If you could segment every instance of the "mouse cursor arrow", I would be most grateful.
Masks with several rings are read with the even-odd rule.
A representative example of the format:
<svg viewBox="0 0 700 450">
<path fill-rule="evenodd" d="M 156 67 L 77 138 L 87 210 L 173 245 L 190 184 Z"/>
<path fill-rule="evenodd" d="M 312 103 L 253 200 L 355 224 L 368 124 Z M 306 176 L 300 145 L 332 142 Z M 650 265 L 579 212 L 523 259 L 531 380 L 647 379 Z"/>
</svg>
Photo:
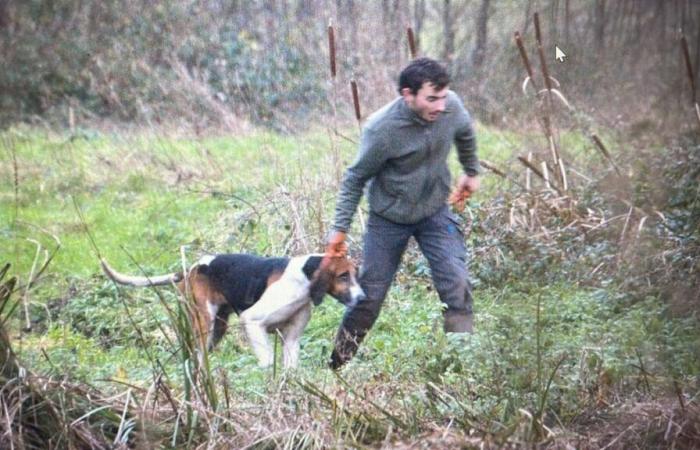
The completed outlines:
<svg viewBox="0 0 700 450">
<path fill-rule="evenodd" d="M 564 62 L 566 55 L 559 47 L 555 45 L 555 59 L 559 61 L 560 62 Z"/>
</svg>

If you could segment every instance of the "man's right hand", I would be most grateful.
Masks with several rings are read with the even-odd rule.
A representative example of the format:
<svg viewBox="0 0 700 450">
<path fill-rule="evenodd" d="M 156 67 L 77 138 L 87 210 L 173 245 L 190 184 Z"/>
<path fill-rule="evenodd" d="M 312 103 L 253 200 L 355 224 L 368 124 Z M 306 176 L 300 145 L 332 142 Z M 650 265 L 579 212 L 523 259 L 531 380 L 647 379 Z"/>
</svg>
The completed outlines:
<svg viewBox="0 0 700 450">
<path fill-rule="evenodd" d="M 326 247 L 325 256 L 329 258 L 340 257 L 345 257 L 347 254 L 347 245 L 345 242 L 346 237 L 346 233 L 341 231 L 333 231 L 329 239 Z"/>
</svg>

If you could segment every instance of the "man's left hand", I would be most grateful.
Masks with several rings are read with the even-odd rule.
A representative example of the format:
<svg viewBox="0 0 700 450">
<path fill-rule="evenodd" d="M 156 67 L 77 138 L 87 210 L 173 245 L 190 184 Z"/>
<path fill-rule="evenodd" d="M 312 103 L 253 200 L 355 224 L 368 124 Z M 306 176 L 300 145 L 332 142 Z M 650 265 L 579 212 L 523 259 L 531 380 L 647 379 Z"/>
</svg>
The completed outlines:
<svg viewBox="0 0 700 450">
<path fill-rule="evenodd" d="M 447 202 L 452 205 L 457 211 L 461 211 L 464 209 L 466 200 L 475 192 L 479 189 L 480 183 L 478 176 L 471 176 L 464 174 L 460 176 L 460 177 L 455 188 L 452 192 Z"/>
</svg>

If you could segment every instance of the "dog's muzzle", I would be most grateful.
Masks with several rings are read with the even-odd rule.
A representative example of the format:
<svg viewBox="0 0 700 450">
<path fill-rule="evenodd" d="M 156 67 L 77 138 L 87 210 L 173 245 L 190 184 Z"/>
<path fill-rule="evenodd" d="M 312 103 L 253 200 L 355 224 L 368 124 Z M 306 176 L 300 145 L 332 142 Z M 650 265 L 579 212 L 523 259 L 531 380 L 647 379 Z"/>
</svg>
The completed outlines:
<svg viewBox="0 0 700 450">
<path fill-rule="evenodd" d="M 359 285 L 360 284 L 355 284 L 350 290 L 349 301 L 344 303 L 347 307 L 351 308 L 363 301 L 367 298 L 363 290 Z"/>
</svg>

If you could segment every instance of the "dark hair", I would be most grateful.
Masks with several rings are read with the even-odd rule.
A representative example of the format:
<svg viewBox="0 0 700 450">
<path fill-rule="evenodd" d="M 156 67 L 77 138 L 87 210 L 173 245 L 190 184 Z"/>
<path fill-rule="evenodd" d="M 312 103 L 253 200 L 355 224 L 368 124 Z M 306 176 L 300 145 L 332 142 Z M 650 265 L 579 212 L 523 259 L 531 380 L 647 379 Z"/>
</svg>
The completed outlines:
<svg viewBox="0 0 700 450">
<path fill-rule="evenodd" d="M 441 90 L 449 84 L 450 79 L 445 67 L 438 62 L 432 59 L 425 57 L 414 59 L 408 66 L 406 66 L 402 71 L 399 78 L 399 94 L 405 88 L 409 88 L 412 94 L 416 94 L 425 82 L 432 83 L 437 90 Z"/>
</svg>

